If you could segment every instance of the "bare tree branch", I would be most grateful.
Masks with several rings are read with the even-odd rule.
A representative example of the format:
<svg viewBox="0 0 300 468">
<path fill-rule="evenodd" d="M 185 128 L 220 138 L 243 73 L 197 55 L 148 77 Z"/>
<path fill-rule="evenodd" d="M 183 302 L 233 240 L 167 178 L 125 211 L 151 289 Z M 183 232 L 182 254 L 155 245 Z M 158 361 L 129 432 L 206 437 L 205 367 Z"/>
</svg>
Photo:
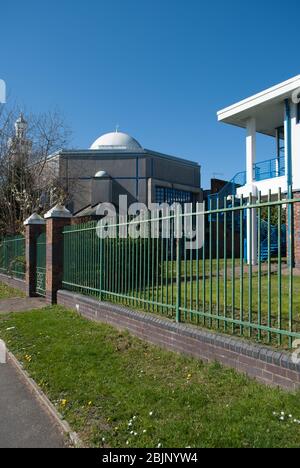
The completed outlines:
<svg viewBox="0 0 300 468">
<path fill-rule="evenodd" d="M 55 163 L 55 158 L 49 161 L 49 156 L 68 146 L 71 136 L 71 132 L 60 113 L 56 111 L 38 115 L 26 115 L 26 133 L 22 134 L 22 121 L 19 125 L 20 135 L 16 134 L 15 122 L 20 115 L 19 107 L 9 108 L 5 106 L 0 106 L 0 234 L 6 233 L 13 234 L 22 230 L 24 219 L 35 211 L 45 212 L 52 204 L 60 201 L 64 203 L 68 198 L 66 179 L 61 178 L 59 169 Z"/>
</svg>

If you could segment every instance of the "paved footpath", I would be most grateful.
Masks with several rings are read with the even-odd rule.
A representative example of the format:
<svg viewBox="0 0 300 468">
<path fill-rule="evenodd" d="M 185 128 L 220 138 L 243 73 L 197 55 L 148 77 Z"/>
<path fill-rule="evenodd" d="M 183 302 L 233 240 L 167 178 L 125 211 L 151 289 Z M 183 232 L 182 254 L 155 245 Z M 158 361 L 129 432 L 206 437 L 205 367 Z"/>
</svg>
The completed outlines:
<svg viewBox="0 0 300 468">
<path fill-rule="evenodd" d="M 40 309 L 46 307 L 44 298 L 12 298 L 8 299 L 0 299 L 0 314 L 3 314 L 13 312 L 24 312 L 36 309 Z"/>
<path fill-rule="evenodd" d="M 65 442 L 64 436 L 60 432 L 46 411 L 36 398 L 30 391 L 27 386 L 22 377 L 9 360 L 7 364 L 0 364 L 0 448 L 65 448 Z M 12 298 L 14 299 L 0 300 L 0 315 L 10 312 L 24 312 L 45 307 L 45 301 L 40 298 Z"/>
<path fill-rule="evenodd" d="M 65 446 L 64 441 L 64 437 L 35 397 L 29 390 L 18 373 L 10 362 L 6 364 L 0 364 L 0 448 L 62 448 Z"/>
</svg>

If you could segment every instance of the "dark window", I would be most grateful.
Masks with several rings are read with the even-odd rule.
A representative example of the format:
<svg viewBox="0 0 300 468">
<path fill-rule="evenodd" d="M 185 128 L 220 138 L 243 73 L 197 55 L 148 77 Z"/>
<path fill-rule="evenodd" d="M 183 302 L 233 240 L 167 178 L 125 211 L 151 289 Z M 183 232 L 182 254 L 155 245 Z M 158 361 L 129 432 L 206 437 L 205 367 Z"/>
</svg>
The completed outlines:
<svg viewBox="0 0 300 468">
<path fill-rule="evenodd" d="M 192 203 L 193 201 L 193 194 L 190 192 L 175 189 L 171 188 L 161 187 L 156 187 L 156 203 L 162 204 L 163 203 L 169 203 L 167 204 L 171 205 L 174 203 L 181 203 L 179 204 Z"/>
<path fill-rule="evenodd" d="M 297 108 L 297 123 L 300 123 L 300 103 L 298 103 Z"/>
</svg>

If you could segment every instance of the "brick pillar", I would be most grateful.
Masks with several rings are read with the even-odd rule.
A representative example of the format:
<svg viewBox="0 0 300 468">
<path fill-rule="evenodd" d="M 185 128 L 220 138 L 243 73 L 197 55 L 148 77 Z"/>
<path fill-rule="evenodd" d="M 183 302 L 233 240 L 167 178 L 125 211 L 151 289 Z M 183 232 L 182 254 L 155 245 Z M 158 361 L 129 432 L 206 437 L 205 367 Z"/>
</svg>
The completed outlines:
<svg viewBox="0 0 300 468">
<path fill-rule="evenodd" d="M 295 203 L 294 206 L 294 254 L 295 266 L 300 269 L 300 192 L 296 192 L 293 197 L 299 199 L 299 202 Z"/>
<path fill-rule="evenodd" d="M 51 305 L 57 303 L 57 291 L 62 288 L 63 272 L 63 231 L 64 227 L 70 224 L 72 215 L 66 208 L 60 205 L 58 205 L 52 209 L 45 215 L 46 223 L 46 303 Z"/>
<path fill-rule="evenodd" d="M 37 239 L 42 232 L 45 228 L 45 222 L 43 218 L 38 215 L 35 213 L 24 222 L 25 230 L 26 257 L 26 273 L 25 277 L 26 287 L 26 294 L 28 297 L 32 297 L 36 296 L 36 243 Z"/>
</svg>

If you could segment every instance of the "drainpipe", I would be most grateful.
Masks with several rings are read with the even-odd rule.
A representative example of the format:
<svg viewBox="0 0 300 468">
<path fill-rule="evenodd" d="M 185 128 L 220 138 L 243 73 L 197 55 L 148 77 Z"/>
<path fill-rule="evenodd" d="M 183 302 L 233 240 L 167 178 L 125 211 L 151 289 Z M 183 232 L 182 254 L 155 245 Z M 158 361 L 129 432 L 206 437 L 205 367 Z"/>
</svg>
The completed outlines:
<svg viewBox="0 0 300 468">
<path fill-rule="evenodd" d="M 286 130 L 287 136 L 286 134 L 287 156 L 287 180 L 289 195 L 292 193 L 293 176 L 292 173 L 292 145 L 291 124 L 291 115 L 290 104 L 289 99 L 285 99 L 285 112 L 286 126 Z"/>
</svg>

